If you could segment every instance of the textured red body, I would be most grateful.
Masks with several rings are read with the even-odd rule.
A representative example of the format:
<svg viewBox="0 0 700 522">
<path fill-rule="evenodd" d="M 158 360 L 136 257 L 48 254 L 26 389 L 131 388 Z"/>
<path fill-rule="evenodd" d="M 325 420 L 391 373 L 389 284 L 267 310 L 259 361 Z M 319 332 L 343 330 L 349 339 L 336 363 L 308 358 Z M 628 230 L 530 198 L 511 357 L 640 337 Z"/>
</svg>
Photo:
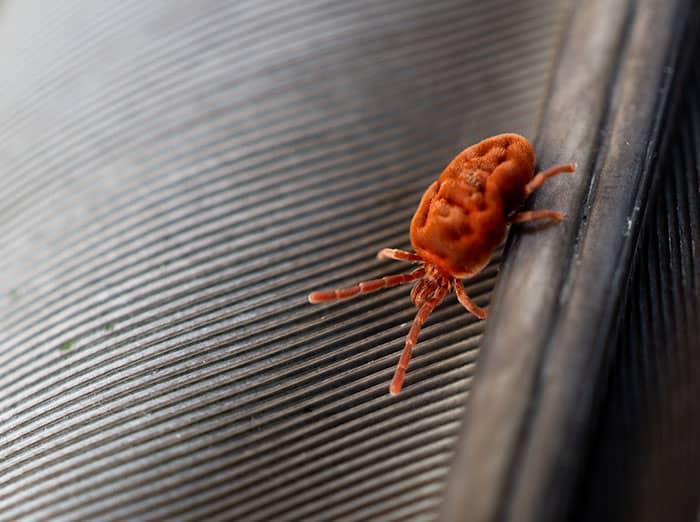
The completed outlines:
<svg viewBox="0 0 700 522">
<path fill-rule="evenodd" d="M 406 340 L 401 357 L 389 390 L 394 396 L 401 390 L 413 347 L 417 342 L 419 332 L 427 317 L 453 288 L 462 306 L 479 318 L 485 318 L 488 310 L 480 307 L 469 298 L 460 279 L 471 276 L 482 270 L 489 261 L 494 250 L 504 240 L 508 224 L 540 219 L 558 221 L 564 217 L 560 212 L 545 210 L 515 213 L 532 191 L 541 186 L 545 180 L 562 172 L 574 172 L 575 164 L 556 165 L 535 175 L 535 157 L 533 148 L 527 139 L 517 134 L 502 134 L 484 140 L 466 149 L 453 159 L 438 178 L 425 192 L 411 221 L 410 237 L 415 253 L 386 248 L 379 252 L 378 257 L 422 264 L 419 268 L 409 273 L 394 275 L 360 283 L 351 287 L 328 291 L 314 292 L 309 295 L 309 302 L 314 303 L 353 297 L 360 294 L 416 281 L 410 297 L 418 310 Z"/>
<path fill-rule="evenodd" d="M 525 138 L 516 134 L 502 134 L 485 140 L 464 150 L 447 166 L 438 179 L 426 191 L 412 220 L 410 230 L 411 243 L 417 254 L 454 277 L 467 277 L 478 273 L 488 262 L 494 249 L 504 241 L 508 222 L 506 217 L 524 202 L 526 196 L 525 187 L 534 175 L 535 159 L 533 148 Z"/>
</svg>

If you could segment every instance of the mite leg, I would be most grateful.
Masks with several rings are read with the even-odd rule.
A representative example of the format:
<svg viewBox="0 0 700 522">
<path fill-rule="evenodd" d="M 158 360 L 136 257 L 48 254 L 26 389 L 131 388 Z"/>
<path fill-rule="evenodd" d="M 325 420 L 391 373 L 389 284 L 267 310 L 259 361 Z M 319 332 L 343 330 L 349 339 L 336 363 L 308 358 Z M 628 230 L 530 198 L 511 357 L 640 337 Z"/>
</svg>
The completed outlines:
<svg viewBox="0 0 700 522">
<path fill-rule="evenodd" d="M 549 178 L 564 172 L 574 172 L 577 166 L 573 163 L 567 163 L 569 164 L 556 165 L 536 174 L 529 183 L 525 186 L 526 195 L 530 195 L 535 190 L 541 186 Z"/>
<path fill-rule="evenodd" d="M 308 300 L 311 304 L 327 301 L 337 300 L 350 298 L 360 294 L 366 293 L 407 283 L 421 278 L 425 275 L 425 271 L 422 267 L 412 272 L 388 276 L 378 279 L 361 282 L 353 286 L 334 290 L 313 292 L 308 296 Z"/>
<path fill-rule="evenodd" d="M 414 253 L 409 252 L 396 249 L 384 248 L 378 252 L 377 257 L 379 259 L 390 259 L 399 261 L 414 262 L 422 262 L 423 260 L 421 257 Z"/>
<path fill-rule="evenodd" d="M 435 294 L 433 298 L 423 304 L 418 311 L 405 341 L 405 345 L 390 385 L 390 394 L 394 396 L 401 392 L 405 376 L 406 371 L 410 361 L 412 350 L 416 345 L 420 331 L 427 318 L 442 300 L 446 294 L 446 290 L 441 290 Z"/>
<path fill-rule="evenodd" d="M 534 220 L 562 221 L 566 216 L 565 214 L 556 211 L 542 210 L 535 210 L 533 211 L 526 211 L 517 213 L 509 217 L 509 221 L 512 223 L 521 223 Z"/>
<path fill-rule="evenodd" d="M 462 281 L 458 279 L 454 279 L 454 285 L 456 294 L 459 301 L 467 310 L 479 319 L 485 319 L 488 314 L 488 309 L 480 307 L 468 296 L 464 288 Z"/>
</svg>

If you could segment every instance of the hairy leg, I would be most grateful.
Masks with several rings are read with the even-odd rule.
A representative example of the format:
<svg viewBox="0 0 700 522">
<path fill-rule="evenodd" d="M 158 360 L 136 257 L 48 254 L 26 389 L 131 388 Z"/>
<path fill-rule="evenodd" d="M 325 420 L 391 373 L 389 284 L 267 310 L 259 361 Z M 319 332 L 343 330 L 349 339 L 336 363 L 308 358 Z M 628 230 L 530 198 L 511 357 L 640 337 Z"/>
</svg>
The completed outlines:
<svg viewBox="0 0 700 522">
<path fill-rule="evenodd" d="M 419 308 L 405 342 L 405 345 L 390 385 L 390 393 L 395 396 L 401 391 L 405 377 L 406 370 L 410 361 L 412 350 L 416 345 L 420 331 L 427 318 L 443 299 L 447 293 L 447 289 L 440 289 L 430 300 L 426 302 Z"/>
<path fill-rule="evenodd" d="M 479 319 L 485 319 L 488 314 L 488 309 L 480 307 L 468 296 L 464 288 L 462 281 L 458 279 L 454 279 L 455 292 L 460 303 L 471 313 Z"/>
<path fill-rule="evenodd" d="M 541 186 L 549 178 L 565 172 L 574 172 L 577 166 L 573 163 L 567 163 L 569 164 L 556 165 L 538 173 L 534 176 L 530 182 L 526 185 L 525 189 L 528 196 L 535 190 Z"/>
<path fill-rule="evenodd" d="M 351 298 L 361 294 L 366 293 L 407 283 L 421 278 L 425 275 L 425 271 L 422 267 L 409 273 L 400 274 L 388 276 L 378 279 L 361 282 L 353 286 L 334 290 L 312 292 L 308 297 L 309 303 L 314 303 Z"/>
</svg>

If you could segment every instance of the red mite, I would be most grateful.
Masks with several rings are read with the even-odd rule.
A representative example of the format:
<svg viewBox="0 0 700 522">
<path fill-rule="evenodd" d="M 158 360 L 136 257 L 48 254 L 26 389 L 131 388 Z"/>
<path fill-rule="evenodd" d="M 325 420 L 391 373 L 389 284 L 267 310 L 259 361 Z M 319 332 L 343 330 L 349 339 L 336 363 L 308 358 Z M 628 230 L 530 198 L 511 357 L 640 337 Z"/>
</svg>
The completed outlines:
<svg viewBox="0 0 700 522">
<path fill-rule="evenodd" d="M 309 303 L 315 303 L 350 298 L 357 295 L 416 281 L 411 293 L 411 299 L 418 310 L 405 342 L 405 346 L 390 385 L 390 394 L 395 395 L 401 391 L 412 350 L 416 344 L 422 326 L 430 314 L 454 287 L 459 302 L 477 318 L 484 319 L 489 311 L 475 304 L 466 293 L 461 279 L 475 275 L 487 265 L 495 248 L 504 241 L 508 224 L 537 220 L 561 221 L 565 216 L 560 212 L 545 210 L 516 212 L 530 194 L 551 177 L 561 173 L 575 171 L 575 163 L 557 165 L 535 174 L 535 157 L 533 147 L 525 137 L 515 134 L 501 134 L 484 140 L 467 148 L 454 158 L 434 183 L 426 190 L 412 219 L 410 227 L 410 238 L 415 253 L 392 249 L 382 249 L 377 257 L 422 264 L 419 268 L 411 272 L 363 282 L 348 288 L 310 293 L 308 297 Z"/>
</svg>

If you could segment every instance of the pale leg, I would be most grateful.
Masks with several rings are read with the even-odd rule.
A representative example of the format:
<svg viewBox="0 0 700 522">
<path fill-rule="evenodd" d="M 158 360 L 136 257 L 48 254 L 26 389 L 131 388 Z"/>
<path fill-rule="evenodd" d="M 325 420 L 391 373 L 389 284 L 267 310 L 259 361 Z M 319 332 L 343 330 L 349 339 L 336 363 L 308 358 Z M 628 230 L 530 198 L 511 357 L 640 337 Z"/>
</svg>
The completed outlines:
<svg viewBox="0 0 700 522">
<path fill-rule="evenodd" d="M 414 253 L 409 252 L 396 249 L 384 248 L 378 252 L 377 257 L 379 259 L 390 259 L 399 261 L 414 262 L 422 262 L 423 260 L 421 257 Z"/>
<path fill-rule="evenodd" d="M 326 291 L 319 291 L 310 293 L 307 300 L 311 303 L 315 303 L 351 298 L 361 294 L 366 293 L 407 283 L 421 278 L 425 275 L 425 271 L 422 267 L 409 273 L 388 276 L 378 279 L 361 282 L 353 286 L 345 288 Z"/>
</svg>

